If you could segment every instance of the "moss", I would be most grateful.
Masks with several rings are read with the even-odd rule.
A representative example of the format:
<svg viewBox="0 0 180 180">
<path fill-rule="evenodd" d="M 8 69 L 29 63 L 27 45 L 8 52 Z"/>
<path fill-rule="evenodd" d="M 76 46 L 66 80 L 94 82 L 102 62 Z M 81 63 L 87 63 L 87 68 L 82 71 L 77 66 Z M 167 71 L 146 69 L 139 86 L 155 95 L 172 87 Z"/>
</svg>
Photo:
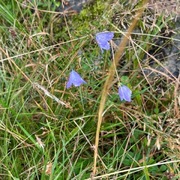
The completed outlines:
<svg viewBox="0 0 180 180">
<path fill-rule="evenodd" d="M 73 27 L 71 27 L 76 34 L 76 36 L 80 36 L 85 34 L 92 33 L 92 32 L 95 28 L 92 27 L 99 27 L 99 25 L 106 26 L 101 24 L 104 24 L 100 22 L 99 19 L 102 20 L 103 13 L 106 11 L 108 1 L 103 1 L 97 0 L 96 2 L 92 3 L 89 5 L 84 7 L 82 11 L 77 15 L 72 17 L 71 22 L 72 25 L 73 23 Z"/>
</svg>

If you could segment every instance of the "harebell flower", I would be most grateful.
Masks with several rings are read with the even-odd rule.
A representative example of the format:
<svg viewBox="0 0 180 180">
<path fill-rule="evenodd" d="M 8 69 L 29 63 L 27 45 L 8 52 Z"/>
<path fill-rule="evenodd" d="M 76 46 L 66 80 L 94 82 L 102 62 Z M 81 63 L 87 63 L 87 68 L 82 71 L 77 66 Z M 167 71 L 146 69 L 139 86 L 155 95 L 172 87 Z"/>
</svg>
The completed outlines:
<svg viewBox="0 0 180 180">
<path fill-rule="evenodd" d="M 132 92 L 128 87 L 124 85 L 120 85 L 118 91 L 119 96 L 122 102 L 124 100 L 128 102 L 131 102 L 131 98 Z"/>
<path fill-rule="evenodd" d="M 114 34 L 115 33 L 111 32 L 106 31 L 108 32 L 101 32 L 96 34 L 96 40 L 98 44 L 102 51 L 103 51 L 103 49 L 105 50 L 109 50 L 110 49 L 110 45 L 108 41 L 112 40 L 113 36 L 114 38 Z"/>
<path fill-rule="evenodd" d="M 71 87 L 73 85 L 76 87 L 80 86 L 82 84 L 86 84 L 86 83 L 82 78 L 76 71 L 72 70 L 71 72 L 67 83 L 66 86 L 67 89 Z"/>
</svg>

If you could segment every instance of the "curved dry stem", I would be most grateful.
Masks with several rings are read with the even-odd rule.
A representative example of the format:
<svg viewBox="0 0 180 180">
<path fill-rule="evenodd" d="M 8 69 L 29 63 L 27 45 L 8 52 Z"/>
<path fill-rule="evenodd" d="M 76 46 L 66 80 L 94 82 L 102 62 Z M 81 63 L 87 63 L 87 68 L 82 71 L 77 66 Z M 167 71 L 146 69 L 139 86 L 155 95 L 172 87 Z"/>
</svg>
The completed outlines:
<svg viewBox="0 0 180 180">
<path fill-rule="evenodd" d="M 95 140 L 94 155 L 93 175 L 93 177 L 96 173 L 96 168 L 98 152 L 99 138 L 100 129 L 102 121 L 103 113 L 105 104 L 109 90 L 112 85 L 112 82 L 114 77 L 116 66 L 118 65 L 120 58 L 123 53 L 127 43 L 129 40 L 130 36 L 136 25 L 144 10 L 146 6 L 148 1 L 146 0 L 144 0 L 142 4 L 142 7 L 138 10 L 134 19 L 121 42 L 116 52 L 112 63 L 109 69 L 109 71 L 104 87 L 102 91 L 100 105 L 99 104 L 98 118 L 96 134 Z"/>
</svg>

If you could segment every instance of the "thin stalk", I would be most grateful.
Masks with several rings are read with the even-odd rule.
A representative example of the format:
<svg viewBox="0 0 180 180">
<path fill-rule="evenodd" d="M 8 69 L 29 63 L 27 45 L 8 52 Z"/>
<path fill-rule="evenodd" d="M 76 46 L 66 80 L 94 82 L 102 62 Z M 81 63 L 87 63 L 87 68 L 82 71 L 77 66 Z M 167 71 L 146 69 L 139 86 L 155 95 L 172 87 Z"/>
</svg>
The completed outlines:
<svg viewBox="0 0 180 180">
<path fill-rule="evenodd" d="M 104 108 L 107 97 L 109 90 L 112 85 L 112 83 L 115 73 L 116 67 L 118 64 L 126 46 L 126 45 L 130 38 L 130 36 L 134 29 L 139 19 L 144 11 L 145 8 L 148 1 L 146 0 L 144 0 L 140 9 L 138 10 L 134 19 L 127 31 L 127 32 L 123 38 L 116 52 L 112 63 L 109 69 L 109 72 L 101 94 L 101 99 L 98 112 L 98 118 L 96 134 L 95 140 L 94 155 L 94 159 L 93 172 L 92 176 L 95 176 L 96 172 L 97 159 L 98 153 L 99 137 L 102 120 Z"/>
</svg>

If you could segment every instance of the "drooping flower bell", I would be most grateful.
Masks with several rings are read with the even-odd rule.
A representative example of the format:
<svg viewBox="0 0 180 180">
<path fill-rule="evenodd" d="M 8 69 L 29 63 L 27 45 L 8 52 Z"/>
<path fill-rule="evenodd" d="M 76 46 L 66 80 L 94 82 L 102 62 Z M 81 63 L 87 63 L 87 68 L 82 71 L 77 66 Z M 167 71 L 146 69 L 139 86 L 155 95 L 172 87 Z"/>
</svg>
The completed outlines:
<svg viewBox="0 0 180 180">
<path fill-rule="evenodd" d="M 104 50 L 102 49 L 106 50 L 109 50 L 110 49 L 110 45 L 108 41 L 112 40 L 113 36 L 114 38 L 114 33 L 112 32 L 99 32 L 101 33 L 97 33 L 96 36 L 96 40 L 98 44 L 102 51 Z"/>
<path fill-rule="evenodd" d="M 82 78 L 76 71 L 72 70 L 71 72 L 67 83 L 66 86 L 67 89 L 71 87 L 73 85 L 76 87 L 80 86 L 82 84 L 86 84 L 86 83 Z"/>
<path fill-rule="evenodd" d="M 120 87 L 119 85 L 118 93 L 121 101 L 126 100 L 124 101 L 131 102 L 131 98 L 132 92 L 127 86 L 123 85 L 121 85 Z"/>
</svg>

